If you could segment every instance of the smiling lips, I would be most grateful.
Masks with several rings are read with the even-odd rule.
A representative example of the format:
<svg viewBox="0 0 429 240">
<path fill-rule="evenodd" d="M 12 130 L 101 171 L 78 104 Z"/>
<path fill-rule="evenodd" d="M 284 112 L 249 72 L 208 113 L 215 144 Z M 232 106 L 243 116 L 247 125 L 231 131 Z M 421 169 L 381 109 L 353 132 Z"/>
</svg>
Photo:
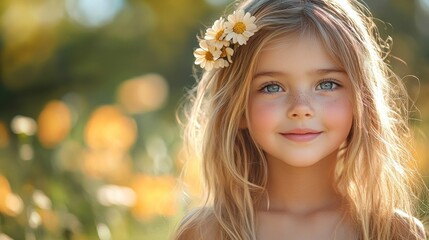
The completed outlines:
<svg viewBox="0 0 429 240">
<path fill-rule="evenodd" d="M 280 134 L 291 141 L 300 142 L 307 142 L 312 140 L 318 137 L 322 132 L 311 129 L 293 129 L 293 130 L 286 132 Z"/>
</svg>

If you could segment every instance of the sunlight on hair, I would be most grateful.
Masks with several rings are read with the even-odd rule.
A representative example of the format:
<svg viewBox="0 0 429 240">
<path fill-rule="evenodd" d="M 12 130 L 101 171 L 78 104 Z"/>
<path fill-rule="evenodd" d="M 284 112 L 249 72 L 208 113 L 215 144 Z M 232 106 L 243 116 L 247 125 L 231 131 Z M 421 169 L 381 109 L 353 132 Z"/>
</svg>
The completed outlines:
<svg viewBox="0 0 429 240">
<path fill-rule="evenodd" d="M 133 114 L 146 112 L 150 111 L 154 111 L 160 109 L 166 102 L 168 95 L 168 86 L 166 81 L 161 75 L 157 74 L 149 74 L 127 80 L 120 85 L 117 96 L 119 102 L 124 109 L 128 112 Z"/>
</svg>

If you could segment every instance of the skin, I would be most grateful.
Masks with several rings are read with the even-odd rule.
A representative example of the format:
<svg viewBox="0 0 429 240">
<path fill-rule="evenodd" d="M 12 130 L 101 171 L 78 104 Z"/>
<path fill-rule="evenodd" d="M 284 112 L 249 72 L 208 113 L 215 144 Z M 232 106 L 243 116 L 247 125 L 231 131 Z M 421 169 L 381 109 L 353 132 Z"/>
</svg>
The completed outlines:
<svg viewBox="0 0 429 240">
<path fill-rule="evenodd" d="M 259 239 L 353 239 L 354 233 L 344 209 L 344 201 L 335 190 L 333 182 L 333 173 L 339 149 L 345 141 L 351 129 L 353 116 L 352 107 L 352 87 L 348 76 L 329 55 L 320 41 L 311 34 L 301 36 L 285 36 L 270 43 L 262 50 L 252 82 L 248 108 L 249 118 L 246 125 L 255 141 L 264 151 L 268 164 L 268 181 L 267 190 L 269 197 L 269 210 L 267 206 L 268 200 L 262 204 L 257 214 L 258 223 L 257 234 Z"/>
</svg>

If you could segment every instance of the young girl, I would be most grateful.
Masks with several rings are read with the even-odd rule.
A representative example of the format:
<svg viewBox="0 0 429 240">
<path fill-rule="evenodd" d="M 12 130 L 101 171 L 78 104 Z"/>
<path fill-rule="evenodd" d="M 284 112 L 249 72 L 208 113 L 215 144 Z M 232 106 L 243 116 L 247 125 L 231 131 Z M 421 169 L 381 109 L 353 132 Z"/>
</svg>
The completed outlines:
<svg viewBox="0 0 429 240">
<path fill-rule="evenodd" d="M 250 0 L 241 3 L 230 16 L 218 19 L 199 41 L 201 46 L 195 52 L 196 62 L 205 70 L 194 91 L 185 132 L 185 143 L 193 159 L 201 159 L 207 192 L 207 204 L 186 216 L 175 235 L 175 239 L 232 239 L 236 240 L 317 239 L 425 239 L 423 225 L 414 217 L 418 201 L 415 171 L 412 167 L 412 156 L 408 150 L 410 137 L 407 121 L 406 93 L 402 83 L 391 71 L 383 60 L 387 56 L 386 42 L 380 41 L 376 28 L 366 8 L 355 0 Z"/>
</svg>

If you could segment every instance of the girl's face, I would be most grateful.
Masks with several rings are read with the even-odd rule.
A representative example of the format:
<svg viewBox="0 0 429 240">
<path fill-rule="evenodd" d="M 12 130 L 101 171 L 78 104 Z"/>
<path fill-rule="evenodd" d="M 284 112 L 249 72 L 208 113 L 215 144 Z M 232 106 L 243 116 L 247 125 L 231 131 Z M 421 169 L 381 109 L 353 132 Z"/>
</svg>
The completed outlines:
<svg viewBox="0 0 429 240">
<path fill-rule="evenodd" d="M 313 165 L 336 151 L 346 139 L 351 129 L 353 116 L 352 107 L 352 86 L 346 73 L 332 60 L 322 44 L 316 37 L 309 35 L 301 37 L 284 37 L 269 44 L 262 50 L 251 85 L 249 104 L 249 117 L 247 125 L 255 141 L 264 151 L 269 161 L 278 160 L 295 167 L 304 167 Z"/>
</svg>

